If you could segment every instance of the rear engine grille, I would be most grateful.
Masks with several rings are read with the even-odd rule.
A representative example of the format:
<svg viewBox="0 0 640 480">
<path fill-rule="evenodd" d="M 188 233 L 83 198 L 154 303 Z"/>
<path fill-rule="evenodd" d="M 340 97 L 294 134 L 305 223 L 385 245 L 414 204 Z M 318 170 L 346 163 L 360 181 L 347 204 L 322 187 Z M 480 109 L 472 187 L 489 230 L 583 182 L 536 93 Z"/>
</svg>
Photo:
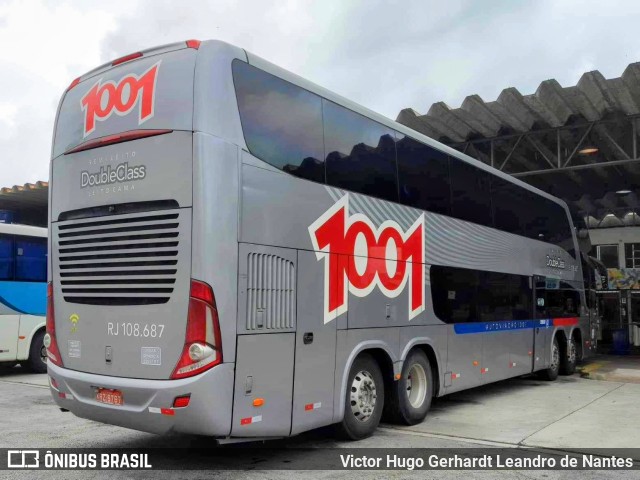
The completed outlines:
<svg viewBox="0 0 640 480">
<path fill-rule="evenodd" d="M 179 230 L 181 210 L 151 213 L 147 212 L 118 216 L 84 219 L 60 222 L 55 225 L 59 282 L 65 301 L 72 303 L 98 305 L 139 305 L 160 304 L 168 302 L 174 289 L 178 267 Z"/>
<path fill-rule="evenodd" d="M 255 330 L 264 328 L 268 330 L 293 328 L 295 313 L 295 266 L 293 262 L 276 255 L 252 252 L 248 254 L 247 315 L 246 330 Z"/>
</svg>

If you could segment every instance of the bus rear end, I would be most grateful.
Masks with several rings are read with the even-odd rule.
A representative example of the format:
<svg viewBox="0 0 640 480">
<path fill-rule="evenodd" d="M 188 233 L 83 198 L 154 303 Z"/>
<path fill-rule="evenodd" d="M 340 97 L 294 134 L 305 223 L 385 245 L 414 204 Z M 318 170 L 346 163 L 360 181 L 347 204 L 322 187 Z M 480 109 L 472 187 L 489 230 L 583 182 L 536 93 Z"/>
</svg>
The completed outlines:
<svg viewBox="0 0 640 480">
<path fill-rule="evenodd" d="M 192 277 L 193 127 L 194 77 L 199 42 L 189 41 L 131 55 L 107 64 L 74 81 L 61 101 L 56 122 L 50 176 L 50 252 L 47 323 L 50 384 L 56 404 L 81 417 L 156 433 L 175 431 L 225 436 L 230 431 L 233 373 L 232 363 L 224 363 L 216 301 L 211 285 Z"/>
</svg>

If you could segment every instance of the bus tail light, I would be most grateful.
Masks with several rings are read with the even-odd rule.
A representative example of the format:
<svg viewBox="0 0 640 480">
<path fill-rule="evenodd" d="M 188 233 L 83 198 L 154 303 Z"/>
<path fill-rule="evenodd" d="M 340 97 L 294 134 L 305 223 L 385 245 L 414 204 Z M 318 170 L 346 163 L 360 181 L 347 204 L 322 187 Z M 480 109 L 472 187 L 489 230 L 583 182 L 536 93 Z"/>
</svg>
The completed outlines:
<svg viewBox="0 0 640 480">
<path fill-rule="evenodd" d="M 48 360 L 54 364 L 61 367 L 63 366 L 62 361 L 58 347 L 55 332 L 55 316 L 54 311 L 53 288 L 52 282 L 48 282 L 47 289 L 47 301 L 46 324 L 46 332 L 44 340 L 44 344 L 47 350 Z"/>
<path fill-rule="evenodd" d="M 222 346 L 218 314 L 212 289 L 208 284 L 192 279 L 191 285 L 185 341 L 182 353 L 171 377 L 173 379 L 186 378 L 203 372 L 222 362 Z"/>
</svg>

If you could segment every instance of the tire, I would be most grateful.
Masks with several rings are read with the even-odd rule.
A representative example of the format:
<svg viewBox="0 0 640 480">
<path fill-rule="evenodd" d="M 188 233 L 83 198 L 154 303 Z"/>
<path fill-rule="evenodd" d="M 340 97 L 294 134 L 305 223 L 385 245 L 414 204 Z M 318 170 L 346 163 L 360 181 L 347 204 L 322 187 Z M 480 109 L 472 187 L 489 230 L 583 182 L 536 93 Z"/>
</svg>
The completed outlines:
<svg viewBox="0 0 640 480">
<path fill-rule="evenodd" d="M 369 354 L 362 354 L 356 358 L 349 372 L 345 397 L 345 408 L 344 417 L 341 423 L 337 424 L 336 428 L 338 437 L 349 440 L 359 440 L 371 436 L 379 425 L 384 407 L 384 382 L 381 371 L 376 361 Z"/>
<path fill-rule="evenodd" d="M 561 358 L 559 372 L 562 375 L 571 375 L 575 373 L 577 362 L 577 348 L 575 338 L 573 334 L 567 342 L 566 351 L 565 355 L 562 355 Z"/>
<path fill-rule="evenodd" d="M 392 384 L 390 397 L 385 406 L 385 418 L 394 423 L 406 425 L 414 425 L 423 421 L 430 407 L 433 394 L 433 381 L 430 363 L 426 355 L 422 350 L 414 349 L 409 354 L 404 362 L 400 379 Z"/>
<path fill-rule="evenodd" d="M 551 381 L 555 381 L 558 377 L 560 365 L 560 350 L 558 341 L 555 335 L 552 343 L 552 347 L 551 358 L 552 358 L 550 367 L 544 370 L 539 373 L 539 377 L 544 380 Z"/>
<path fill-rule="evenodd" d="M 35 373 L 46 373 L 47 371 L 46 349 L 44 346 L 44 339 L 45 331 L 41 330 L 34 335 L 30 346 L 29 357 L 26 363 L 29 370 Z M 44 352 L 44 359 L 42 356 Z"/>
</svg>

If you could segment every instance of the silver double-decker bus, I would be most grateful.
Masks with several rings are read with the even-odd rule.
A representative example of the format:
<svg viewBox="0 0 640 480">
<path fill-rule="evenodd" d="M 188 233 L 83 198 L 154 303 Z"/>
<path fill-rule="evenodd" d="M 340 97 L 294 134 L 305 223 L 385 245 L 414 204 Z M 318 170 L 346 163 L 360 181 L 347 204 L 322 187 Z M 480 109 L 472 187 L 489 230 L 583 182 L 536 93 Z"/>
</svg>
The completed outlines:
<svg viewBox="0 0 640 480">
<path fill-rule="evenodd" d="M 100 66 L 75 80 L 63 95 L 56 118 L 51 165 L 47 337 L 51 391 L 58 406 L 84 418 L 149 432 L 183 432 L 229 439 L 284 437 L 334 423 L 342 436 L 356 440 L 372 434 L 381 420 L 415 425 L 426 417 L 433 397 L 532 372 L 551 380 L 574 371 L 576 362 L 592 351 L 578 248 L 567 206 L 560 200 L 307 81 L 237 47 L 222 42 L 192 40 L 135 53 Z"/>
</svg>

